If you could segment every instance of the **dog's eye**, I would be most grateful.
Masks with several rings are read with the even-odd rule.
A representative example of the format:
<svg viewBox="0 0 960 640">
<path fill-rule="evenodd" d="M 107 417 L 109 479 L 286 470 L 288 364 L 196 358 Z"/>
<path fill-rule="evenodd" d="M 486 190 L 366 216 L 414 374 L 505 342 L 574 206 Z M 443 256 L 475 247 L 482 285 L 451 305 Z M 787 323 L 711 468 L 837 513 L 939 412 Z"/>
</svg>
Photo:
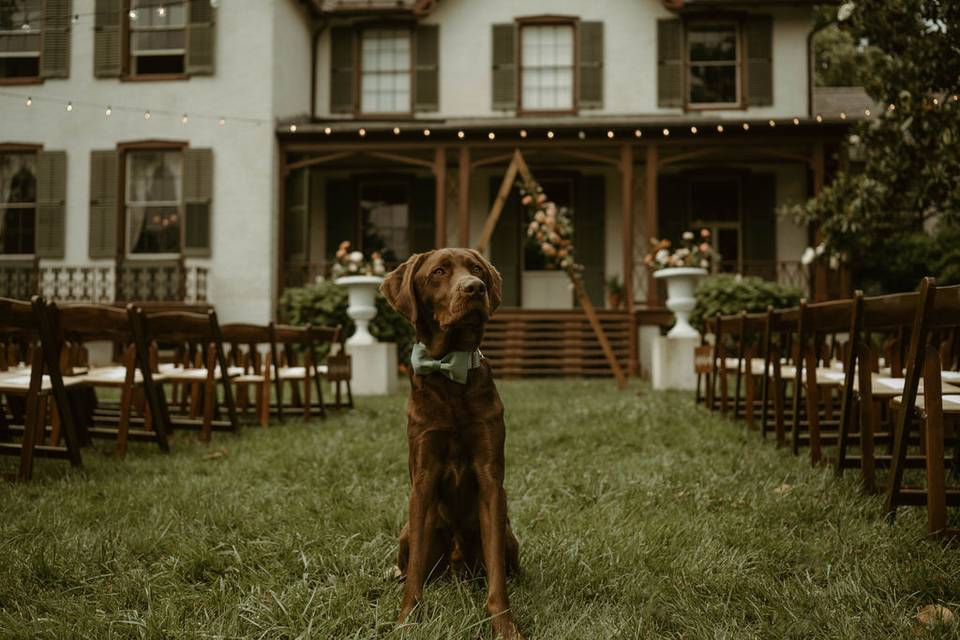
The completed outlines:
<svg viewBox="0 0 960 640">
<path fill-rule="evenodd" d="M 445 271 L 443 267 L 438 267 L 433 271 L 433 275 L 437 276 L 441 276 L 445 274 Z"/>
<path fill-rule="evenodd" d="M 478 273 L 478 274 L 482 272 L 482 268 L 478 265 L 473 265 L 470 270 L 474 273 Z"/>
</svg>

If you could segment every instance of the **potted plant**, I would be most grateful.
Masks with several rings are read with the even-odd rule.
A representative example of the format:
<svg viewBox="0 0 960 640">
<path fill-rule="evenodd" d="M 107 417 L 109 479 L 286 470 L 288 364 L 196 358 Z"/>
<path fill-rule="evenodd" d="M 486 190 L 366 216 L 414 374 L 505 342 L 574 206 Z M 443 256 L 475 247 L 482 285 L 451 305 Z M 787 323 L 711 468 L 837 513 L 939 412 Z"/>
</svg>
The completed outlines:
<svg viewBox="0 0 960 640">
<path fill-rule="evenodd" d="M 666 305 L 675 315 L 675 325 L 666 335 L 673 338 L 695 338 L 700 336 L 689 322 L 689 315 L 695 305 L 694 290 L 698 281 L 709 273 L 710 265 L 719 257 L 710 243 L 710 230 L 703 228 L 698 235 L 691 231 L 687 231 L 682 234 L 680 246 L 672 250 L 672 243 L 668 240 L 651 239 L 654 248 L 644 259 L 644 263 L 654 271 L 654 278 L 665 280 L 667 288 L 667 298 Z"/>
<path fill-rule="evenodd" d="M 368 345 L 377 342 L 369 330 L 369 324 L 377 314 L 375 301 L 377 292 L 385 274 L 385 266 L 381 255 L 377 252 L 372 253 L 368 261 L 361 251 L 350 251 L 351 242 L 342 241 L 336 253 L 336 259 L 331 269 L 331 273 L 335 283 L 347 287 L 349 304 L 346 314 L 355 321 L 356 331 L 346 342 L 350 345 Z"/>
<path fill-rule="evenodd" d="M 623 284 L 620 278 L 616 276 L 611 276 L 606 280 L 607 298 L 608 308 L 617 310 L 621 307 L 623 300 Z"/>
</svg>

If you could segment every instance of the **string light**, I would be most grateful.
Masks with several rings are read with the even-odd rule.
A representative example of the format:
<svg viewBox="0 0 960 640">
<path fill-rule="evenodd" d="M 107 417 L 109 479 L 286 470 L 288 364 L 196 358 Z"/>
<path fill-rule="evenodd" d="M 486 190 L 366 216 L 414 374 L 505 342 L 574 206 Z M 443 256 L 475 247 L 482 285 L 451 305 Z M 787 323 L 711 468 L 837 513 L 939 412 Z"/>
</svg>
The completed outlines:
<svg viewBox="0 0 960 640">
<path fill-rule="evenodd" d="M 960 101 L 960 96 L 956 95 L 953 95 L 952 98 L 954 102 Z"/>
<path fill-rule="evenodd" d="M 462 139 L 466 136 L 465 135 L 464 131 L 460 130 L 457 133 L 458 138 Z"/>
<path fill-rule="evenodd" d="M 848 117 L 847 116 L 846 112 L 841 112 L 840 114 L 840 118 L 843 120 L 844 120 Z"/>
<path fill-rule="evenodd" d="M 642 132 L 640 129 L 636 129 L 634 133 L 635 137 L 639 138 L 642 137 Z"/>
<path fill-rule="evenodd" d="M 132 20 L 136 20 L 137 18 L 137 11 L 134 9 L 130 9 L 128 13 L 129 18 Z"/>
<path fill-rule="evenodd" d="M 896 105 L 892 103 L 890 105 L 889 103 L 888 109 L 889 111 L 893 111 L 896 109 Z"/>
<path fill-rule="evenodd" d="M 423 130 L 423 134 L 425 137 L 429 137 L 431 132 L 430 133 L 430 129 L 425 129 Z"/>
<path fill-rule="evenodd" d="M 815 119 L 816 119 L 817 122 L 820 123 L 823 121 L 822 115 L 821 114 L 817 114 Z"/>
<path fill-rule="evenodd" d="M 324 129 L 324 133 L 325 135 L 329 135 L 332 133 L 332 129 L 329 127 L 325 127 Z"/>
<path fill-rule="evenodd" d="M 223 128 L 226 124 L 226 120 L 224 117 L 220 117 L 218 121 L 218 125 Z"/>
<path fill-rule="evenodd" d="M 698 130 L 696 126 L 692 126 L 691 125 L 690 130 L 692 134 L 697 134 L 698 132 Z"/>
<path fill-rule="evenodd" d="M 188 114 L 184 113 L 181 117 L 181 124 L 185 125 L 188 124 L 189 119 Z"/>
<path fill-rule="evenodd" d="M 793 119 L 793 123 L 794 125 L 798 125 L 800 124 L 800 120 L 798 117 L 794 117 Z"/>
<path fill-rule="evenodd" d="M 662 131 L 664 137 L 665 136 L 666 137 L 670 135 L 670 132 L 668 128 L 664 128 Z"/>
<path fill-rule="evenodd" d="M 939 102 L 938 98 L 934 97 L 932 101 L 934 106 L 940 105 L 939 104 Z"/>
<path fill-rule="evenodd" d="M 162 17 L 166 15 L 166 11 L 165 7 L 161 5 L 157 8 L 157 12 L 160 17 Z"/>
<path fill-rule="evenodd" d="M 743 130 L 747 131 L 748 129 L 749 131 L 750 127 L 749 123 L 744 122 L 742 125 Z"/>
<path fill-rule="evenodd" d="M 488 139 L 492 141 L 493 140 L 496 138 L 495 133 L 491 131 L 491 132 L 488 133 Z"/>
<path fill-rule="evenodd" d="M 151 113 L 148 109 L 147 111 L 145 111 L 143 116 L 144 118 L 144 120 L 149 120 L 151 117 Z"/>
<path fill-rule="evenodd" d="M 361 137 L 365 137 L 366 133 L 366 131 L 364 128 L 360 128 L 358 132 L 359 136 Z"/>
<path fill-rule="evenodd" d="M 105 115 L 106 117 L 110 117 L 112 114 L 112 109 L 110 105 L 107 105 L 106 109 L 105 110 Z"/>
<path fill-rule="evenodd" d="M 527 136 L 527 132 L 525 129 L 521 129 L 519 132 L 520 137 L 522 138 L 526 138 Z"/>
<path fill-rule="evenodd" d="M 72 17 L 72 24 L 77 24 L 79 21 L 80 15 L 78 14 L 74 14 Z"/>
<path fill-rule="evenodd" d="M 607 134 L 608 139 L 613 139 L 615 135 L 614 131 L 610 130 L 608 130 L 606 136 Z"/>
<path fill-rule="evenodd" d="M 25 106 L 29 108 L 30 107 L 32 106 L 33 102 L 32 97 L 28 96 L 25 101 Z"/>
<path fill-rule="evenodd" d="M 769 126 L 772 128 L 776 126 L 776 124 L 775 120 L 771 119 L 770 121 L 769 119 Z"/>
<path fill-rule="evenodd" d="M 290 132 L 295 132 L 297 131 L 297 127 L 296 124 L 290 124 L 289 128 Z"/>
<path fill-rule="evenodd" d="M 401 132 L 400 128 L 399 127 L 395 127 L 393 128 L 393 132 L 395 135 L 399 135 Z"/>
<path fill-rule="evenodd" d="M 724 128 L 722 124 L 718 124 L 716 127 L 716 129 L 718 133 L 722 133 L 724 132 Z"/>
<path fill-rule="evenodd" d="M 548 139 L 553 139 L 555 134 L 553 134 L 555 133 L 551 130 L 547 132 L 547 135 Z"/>
<path fill-rule="evenodd" d="M 579 130 L 581 131 L 578 131 L 578 137 L 580 140 L 584 140 L 586 138 L 586 134 L 583 130 Z"/>
<path fill-rule="evenodd" d="M 66 111 L 68 112 L 72 112 L 73 108 L 72 102 L 68 102 L 66 106 Z"/>
</svg>

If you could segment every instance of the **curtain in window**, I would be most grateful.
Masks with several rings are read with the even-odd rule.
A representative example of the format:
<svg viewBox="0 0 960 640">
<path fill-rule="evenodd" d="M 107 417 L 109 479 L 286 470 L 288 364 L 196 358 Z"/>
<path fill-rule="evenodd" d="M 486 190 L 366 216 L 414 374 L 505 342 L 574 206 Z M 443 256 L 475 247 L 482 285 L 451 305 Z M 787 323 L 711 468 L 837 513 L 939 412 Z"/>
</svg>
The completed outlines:
<svg viewBox="0 0 960 640">
<path fill-rule="evenodd" d="M 521 32 L 522 40 L 521 58 L 522 62 L 522 107 L 527 110 L 561 110 L 573 108 L 574 51 L 573 46 L 574 34 L 572 25 L 538 25 L 524 27 Z"/>
<path fill-rule="evenodd" d="M 168 152 L 134 152 L 129 155 L 127 191 L 128 219 L 131 253 L 174 253 L 180 251 L 180 204 L 182 200 L 182 155 L 178 151 Z"/>
</svg>

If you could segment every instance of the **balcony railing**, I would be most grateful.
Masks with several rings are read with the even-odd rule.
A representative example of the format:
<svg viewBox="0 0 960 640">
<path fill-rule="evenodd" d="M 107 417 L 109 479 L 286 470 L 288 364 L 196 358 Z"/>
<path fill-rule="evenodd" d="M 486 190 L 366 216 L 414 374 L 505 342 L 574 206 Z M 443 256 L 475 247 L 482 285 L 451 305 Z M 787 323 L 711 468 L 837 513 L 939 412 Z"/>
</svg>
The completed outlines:
<svg viewBox="0 0 960 640">
<path fill-rule="evenodd" d="M 0 262 L 0 296 L 26 300 L 38 294 L 53 300 L 103 303 L 126 302 L 163 302 L 208 303 L 208 269 L 202 266 L 185 264 L 179 261 L 147 262 L 124 262 L 118 268 L 114 265 L 94 266 L 40 265 L 33 261 L 11 262 Z"/>
</svg>

